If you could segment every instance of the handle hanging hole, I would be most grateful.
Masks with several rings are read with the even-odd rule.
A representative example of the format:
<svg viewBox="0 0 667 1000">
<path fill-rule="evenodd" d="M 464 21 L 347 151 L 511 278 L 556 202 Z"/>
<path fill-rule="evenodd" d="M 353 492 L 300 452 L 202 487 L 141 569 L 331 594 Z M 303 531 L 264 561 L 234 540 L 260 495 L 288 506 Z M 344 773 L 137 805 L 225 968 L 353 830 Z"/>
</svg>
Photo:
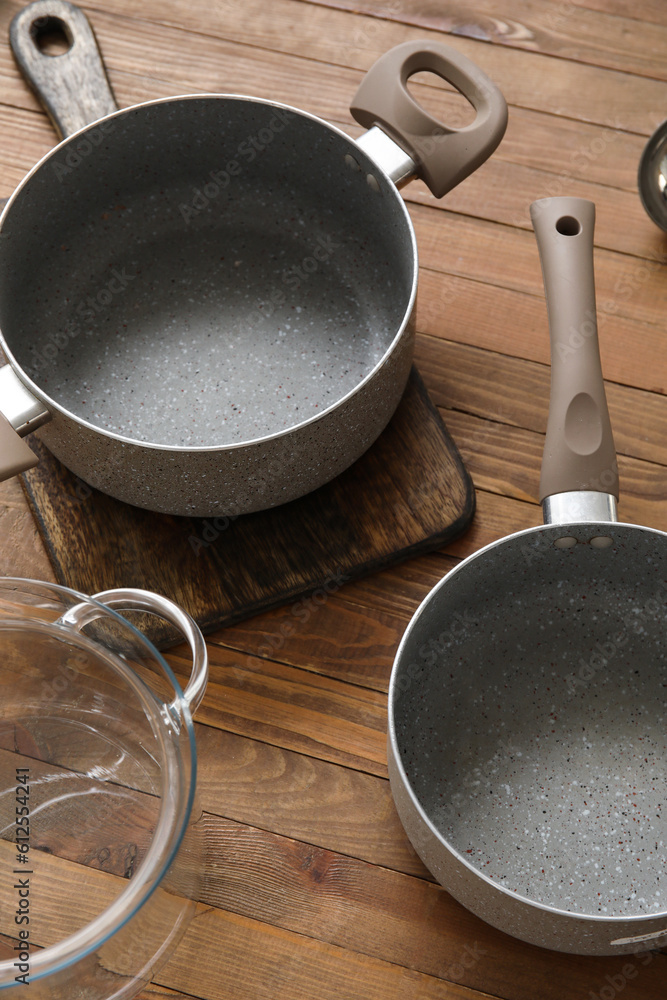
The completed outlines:
<svg viewBox="0 0 667 1000">
<path fill-rule="evenodd" d="M 43 55 L 53 57 L 66 54 L 71 48 L 73 43 L 73 38 L 66 23 L 59 17 L 47 15 L 35 19 L 30 26 L 30 34 L 36 46 Z"/>
<path fill-rule="evenodd" d="M 581 226 L 578 220 L 571 216 L 563 216 L 556 221 L 556 228 L 557 232 L 565 236 L 575 236 L 579 234 L 581 230 Z"/>
<path fill-rule="evenodd" d="M 459 130 L 473 124 L 477 115 L 476 109 L 467 97 L 453 85 L 433 71 L 427 70 L 411 74 L 407 81 L 407 88 L 417 102 L 430 114 L 445 125 L 447 129 Z"/>
</svg>

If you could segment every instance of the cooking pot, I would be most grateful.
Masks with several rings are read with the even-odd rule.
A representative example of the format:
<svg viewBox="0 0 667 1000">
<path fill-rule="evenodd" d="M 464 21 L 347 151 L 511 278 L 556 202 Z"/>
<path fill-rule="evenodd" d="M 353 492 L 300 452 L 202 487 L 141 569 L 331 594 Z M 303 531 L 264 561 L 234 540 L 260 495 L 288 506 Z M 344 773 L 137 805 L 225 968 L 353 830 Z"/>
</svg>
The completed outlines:
<svg viewBox="0 0 667 1000">
<path fill-rule="evenodd" d="M 0 985 L 4 997 L 31 995 L 35 1000 L 130 998 L 143 989 L 170 955 L 192 918 L 205 869 L 204 839 L 196 799 L 196 752 L 192 716 L 203 695 L 207 677 L 207 650 L 195 621 L 171 601 L 140 589 L 108 591 L 91 598 L 59 586 L 28 580 L 0 578 Z M 181 631 L 191 647 L 193 662 L 191 679 L 183 692 L 166 661 L 139 631 L 115 610 L 149 612 L 167 619 Z"/>
<path fill-rule="evenodd" d="M 529 942 L 562 951 L 591 954 L 618 954 L 667 945 L 667 915 L 665 795 L 667 696 L 667 536 L 658 530 L 616 522 L 617 470 L 597 345 L 593 267 L 594 205 L 577 198 L 554 198 L 535 202 L 531 211 L 542 259 L 551 336 L 552 388 L 540 493 L 545 523 L 488 545 L 456 566 L 421 604 L 402 639 L 393 668 L 389 698 L 389 765 L 392 793 L 409 838 L 431 872 L 464 905 L 496 927 Z"/>
<path fill-rule="evenodd" d="M 59 0 L 39 0 L 14 17 L 11 44 L 22 71 L 39 94 L 63 140 L 21 182 L 0 219 L 0 342 L 10 362 L 0 375 L 4 477 L 35 463 L 29 447 L 17 437 L 37 427 L 47 447 L 83 481 L 123 501 L 157 511 L 198 516 L 239 514 L 272 506 L 303 495 L 330 480 L 359 457 L 384 429 L 403 392 L 411 364 L 418 265 L 414 232 L 398 187 L 419 176 L 439 198 L 487 158 L 503 136 L 507 114 L 503 96 L 481 71 L 458 52 L 437 42 L 409 42 L 390 51 L 366 74 L 351 111 L 369 130 L 356 142 L 331 124 L 284 104 L 235 95 L 186 95 L 117 110 L 90 26 L 80 10 Z M 459 130 L 442 125 L 415 103 L 406 86 L 409 76 L 428 69 L 453 84 L 475 106 L 475 121 Z M 69 52 L 53 58 L 38 49 L 40 30 L 58 23 L 71 41 Z"/>
</svg>

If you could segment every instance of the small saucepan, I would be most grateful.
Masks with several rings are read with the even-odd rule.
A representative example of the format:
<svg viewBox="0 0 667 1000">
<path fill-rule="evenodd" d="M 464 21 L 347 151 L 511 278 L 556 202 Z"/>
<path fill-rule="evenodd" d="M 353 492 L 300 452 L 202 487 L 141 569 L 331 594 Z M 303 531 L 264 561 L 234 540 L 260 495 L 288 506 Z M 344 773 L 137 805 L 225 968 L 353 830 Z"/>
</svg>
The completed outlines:
<svg viewBox="0 0 667 1000">
<path fill-rule="evenodd" d="M 0 218 L 0 343 L 11 364 L 0 373 L 1 444 L 5 477 L 35 462 L 31 450 L 18 437 L 37 427 L 48 448 L 85 482 L 138 507 L 180 515 L 238 514 L 269 507 L 305 494 L 333 478 L 362 454 L 386 426 L 403 392 L 411 364 L 418 265 L 414 230 L 397 187 L 419 175 L 439 198 L 489 157 L 504 133 L 507 111 L 503 97 L 482 71 L 453 49 L 435 42 L 406 43 L 387 53 L 368 73 L 353 102 L 353 115 L 370 130 L 357 141 L 311 114 L 275 102 L 234 95 L 187 95 L 117 110 L 90 26 L 82 12 L 61 0 L 39 0 L 15 16 L 10 32 L 19 66 L 40 96 L 63 140 L 23 180 Z M 454 85 L 475 106 L 476 119 L 463 129 L 446 128 L 425 112 L 408 93 L 407 79 L 429 69 Z M 51 58 L 38 49 L 39 32 L 57 21 L 72 42 L 68 53 Z"/>
<path fill-rule="evenodd" d="M 594 205 L 577 198 L 554 198 L 535 202 L 531 209 L 544 272 L 552 349 L 552 390 L 540 492 L 545 524 L 496 541 L 463 561 L 439 583 L 415 614 L 400 645 L 391 677 L 389 716 L 389 764 L 392 791 L 406 832 L 428 868 L 459 901 L 491 924 L 526 941 L 553 949 L 584 954 L 621 954 L 667 944 L 667 820 L 665 731 L 667 723 L 667 534 L 616 520 L 617 468 L 598 352 L 593 270 Z"/>
</svg>

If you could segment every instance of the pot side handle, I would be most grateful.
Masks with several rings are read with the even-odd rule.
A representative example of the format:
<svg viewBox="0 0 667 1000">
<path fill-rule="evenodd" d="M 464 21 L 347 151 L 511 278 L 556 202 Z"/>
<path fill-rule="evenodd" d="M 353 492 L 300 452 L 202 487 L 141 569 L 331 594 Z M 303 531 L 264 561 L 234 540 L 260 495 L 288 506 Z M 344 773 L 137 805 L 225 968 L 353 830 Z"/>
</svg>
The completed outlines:
<svg viewBox="0 0 667 1000">
<path fill-rule="evenodd" d="M 22 438 L 50 419 L 51 414 L 37 398 L 20 381 L 11 365 L 7 364 L 0 368 L 0 482 L 37 465 L 38 459 Z"/>
<path fill-rule="evenodd" d="M 531 205 L 530 212 L 540 254 L 546 297 L 551 346 L 551 393 L 540 486 L 540 501 L 557 494 L 580 491 L 610 494 L 618 499 L 619 488 L 616 455 L 603 381 L 597 332 L 593 255 L 595 205 L 588 200 L 571 197 L 556 197 L 538 200 Z"/>
<path fill-rule="evenodd" d="M 16 14 L 10 25 L 10 42 L 15 59 L 24 77 L 46 110 L 59 137 L 66 138 L 86 126 L 118 110 L 94 32 L 85 14 L 79 8 L 65 0 L 37 0 Z M 43 53 L 37 44 L 40 35 L 57 30 L 63 32 L 71 46 L 65 53 L 53 56 Z"/>
<path fill-rule="evenodd" d="M 0 481 L 4 481 L 37 465 L 39 460 L 35 454 L 17 433 L 4 415 L 0 412 Z"/>
<path fill-rule="evenodd" d="M 204 695 L 208 679 L 208 653 L 201 630 L 192 617 L 176 603 L 167 598 L 150 591 L 136 588 L 119 588 L 93 594 L 91 600 L 121 613 L 130 610 L 146 612 L 164 619 L 177 627 L 190 647 L 193 662 L 190 677 L 183 694 L 191 714 L 195 713 Z M 87 601 L 72 607 L 58 619 L 57 624 L 79 631 L 102 616 L 103 612 Z M 178 699 L 166 706 L 174 718 L 180 716 Z"/>
<path fill-rule="evenodd" d="M 441 197 L 481 165 L 493 152 L 503 137 L 507 123 L 507 105 L 501 92 L 480 68 L 456 50 L 439 42 L 426 40 L 404 43 L 392 49 L 379 59 L 366 74 L 351 104 L 351 113 L 360 124 L 369 129 L 377 125 L 407 153 L 414 162 L 416 175 L 423 179 L 435 197 Z M 453 85 L 472 105 L 477 113 L 474 122 L 462 128 L 450 127 L 440 122 L 421 107 L 408 91 L 407 82 L 410 76 L 421 71 L 431 71 Z"/>
<path fill-rule="evenodd" d="M 208 656 L 205 641 L 200 629 L 192 617 L 176 603 L 162 596 L 149 591 L 133 588 L 123 588 L 105 591 L 93 595 L 92 599 L 119 612 L 130 610 L 147 612 L 162 618 L 176 626 L 183 635 L 190 647 L 193 663 L 190 678 L 183 693 L 191 714 L 194 715 L 204 695 L 208 679 Z"/>
</svg>

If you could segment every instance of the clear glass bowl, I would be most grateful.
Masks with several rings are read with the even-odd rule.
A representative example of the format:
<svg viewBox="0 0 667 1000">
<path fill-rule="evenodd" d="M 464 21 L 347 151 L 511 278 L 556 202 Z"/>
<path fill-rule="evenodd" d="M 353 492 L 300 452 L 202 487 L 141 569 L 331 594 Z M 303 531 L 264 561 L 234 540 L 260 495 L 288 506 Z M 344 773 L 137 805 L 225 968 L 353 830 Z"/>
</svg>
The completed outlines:
<svg viewBox="0 0 667 1000">
<path fill-rule="evenodd" d="M 196 755 L 192 715 L 203 695 L 207 677 L 206 647 L 197 625 L 174 603 L 143 590 L 109 591 L 91 598 L 59 586 L 34 581 L 0 578 L 0 988 L 4 997 L 23 996 L 26 982 L 33 1000 L 106 1000 L 133 997 L 144 988 L 171 953 L 193 915 L 205 867 L 203 830 L 195 803 Z M 157 614 L 177 625 L 187 638 L 193 654 L 193 672 L 185 692 L 154 645 L 112 607 Z"/>
</svg>

